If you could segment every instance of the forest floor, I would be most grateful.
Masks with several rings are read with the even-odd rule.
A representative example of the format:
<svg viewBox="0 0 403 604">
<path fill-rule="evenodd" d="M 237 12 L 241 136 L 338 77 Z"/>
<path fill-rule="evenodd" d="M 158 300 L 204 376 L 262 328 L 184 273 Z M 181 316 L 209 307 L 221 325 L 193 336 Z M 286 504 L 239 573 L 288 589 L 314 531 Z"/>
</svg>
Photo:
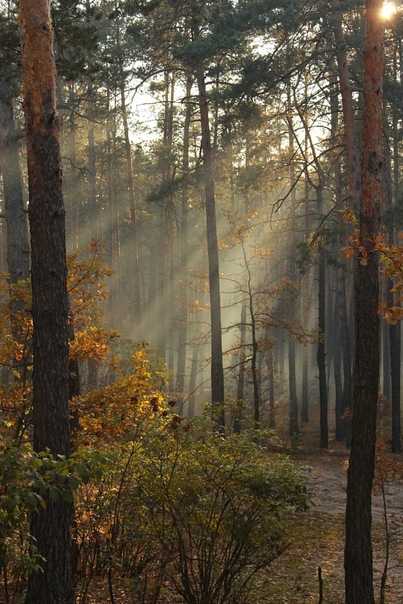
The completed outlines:
<svg viewBox="0 0 403 604">
<path fill-rule="evenodd" d="M 308 487 L 312 494 L 312 506 L 308 512 L 291 514 L 286 519 L 288 548 L 266 571 L 258 590 L 248 604 L 317 604 L 319 600 L 319 567 L 323 581 L 323 604 L 344 604 L 344 577 L 343 564 L 344 530 L 348 453 L 342 444 L 331 442 L 328 450 L 319 450 L 316 441 L 316 435 L 305 435 L 303 439 L 304 445 L 289 453 L 297 464 L 308 468 Z M 403 483 L 397 480 L 385 484 L 385 497 L 389 536 L 389 559 L 384 604 L 403 604 Z M 379 593 L 382 573 L 384 569 L 386 552 L 385 525 L 385 509 L 381 492 L 375 492 L 373 498 L 374 582 L 377 604 L 381 602 Z M 93 580 L 85 599 L 77 598 L 77 604 L 109 604 L 111 600 L 107 578 Z M 130 584 L 114 579 L 113 590 L 115 604 L 142 604 L 133 596 Z M 159 604 L 178 604 L 183 601 L 166 591 L 158 600 Z M 400 462 L 403 468 L 403 456 L 384 455 L 384 459 Z M 4 603 L 2 589 L 0 583 L 0 604 Z"/>
<path fill-rule="evenodd" d="M 273 587 L 273 596 L 277 588 L 277 598 L 261 600 L 271 604 L 300 604 L 317 603 L 319 599 L 319 588 L 318 569 L 320 568 L 323 581 L 323 604 L 344 604 L 344 598 L 344 519 L 346 496 L 348 453 L 339 446 L 327 451 L 305 451 L 294 456 L 297 462 L 305 464 L 310 467 L 308 482 L 313 497 L 311 510 L 303 518 L 295 516 L 294 522 L 290 524 L 292 534 L 294 538 L 288 551 L 272 567 L 273 576 L 271 580 Z M 403 485 L 398 481 L 385 484 L 384 488 L 389 538 L 389 559 L 384 604 L 403 604 Z M 385 563 L 386 551 L 385 511 L 382 493 L 376 490 L 373 496 L 374 585 L 376 596 L 376 602 L 380 602 L 380 585 Z M 403 463 L 403 459 L 399 455 L 399 461 Z M 394 457 L 386 455 L 387 460 Z"/>
<path fill-rule="evenodd" d="M 296 463 L 310 468 L 308 472 L 308 484 L 313 496 L 311 510 L 301 514 L 292 514 L 287 520 L 287 538 L 290 546 L 267 570 L 264 583 L 248 604 L 317 604 L 319 600 L 319 588 L 318 571 L 320 567 L 323 583 L 323 604 L 344 604 L 344 573 L 343 566 L 344 526 L 348 457 L 348 453 L 343 446 L 337 443 L 330 443 L 330 448 L 326 451 L 315 448 L 303 448 L 292 454 Z M 397 481 L 385 486 L 387 516 L 389 525 L 390 543 L 389 561 L 384 599 L 384 604 L 403 604 L 403 485 Z M 373 497 L 374 578 L 376 602 L 380 602 L 379 589 L 385 562 L 385 528 L 383 499 L 381 493 L 375 493 Z M 111 601 L 105 583 L 94 584 L 86 604 L 106 604 Z M 116 604 L 138 604 L 124 587 L 116 585 L 115 596 Z M 183 601 L 166 595 L 158 600 L 162 604 L 176 604 Z M 403 457 L 399 456 L 398 461 L 403 462 Z"/>
<path fill-rule="evenodd" d="M 291 455 L 297 463 L 308 467 L 308 485 L 312 495 L 312 507 L 304 516 L 296 515 L 289 522 L 290 548 L 271 567 L 270 588 L 262 600 L 252 604 L 317 604 L 319 600 L 319 568 L 323 582 L 323 604 L 344 604 L 344 520 L 346 500 L 348 460 L 349 454 L 344 443 L 338 443 L 330 437 L 328 450 L 318 449 L 319 437 L 317 433 L 318 417 L 308 424 L 302 427 L 301 446 Z M 403 604 L 403 480 L 403 456 L 380 452 L 376 457 L 380 469 L 389 468 L 389 475 L 385 471 L 384 494 L 379 487 L 380 481 L 376 479 L 372 502 L 374 577 L 375 600 L 377 604 Z M 381 450 L 390 432 L 390 419 L 379 418 L 377 440 Z M 386 586 L 382 600 L 380 596 L 381 577 L 384 571 L 387 549 L 389 549 Z M 390 478 L 397 468 L 395 479 Z M 387 538 L 390 544 L 386 548 Z"/>
</svg>

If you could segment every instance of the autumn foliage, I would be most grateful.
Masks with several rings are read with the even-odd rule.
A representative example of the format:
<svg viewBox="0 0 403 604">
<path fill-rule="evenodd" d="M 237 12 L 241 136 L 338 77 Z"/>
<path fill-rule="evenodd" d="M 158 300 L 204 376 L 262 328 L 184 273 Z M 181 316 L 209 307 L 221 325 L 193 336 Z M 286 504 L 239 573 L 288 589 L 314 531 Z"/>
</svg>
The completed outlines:
<svg viewBox="0 0 403 604">
<path fill-rule="evenodd" d="M 381 276 L 393 282 L 391 291 L 394 295 L 394 305 L 389 305 L 387 300 L 381 298 L 379 306 L 379 314 L 383 316 L 388 323 L 394 323 L 403 319 L 403 311 L 401 304 L 403 297 L 403 247 L 397 243 L 388 243 L 383 234 L 378 234 L 372 244 L 372 249 L 368 252 L 368 246 L 364 246 L 360 238 L 359 231 L 357 227 L 357 219 L 354 212 L 350 208 L 345 211 L 344 218 L 346 223 L 353 225 L 353 231 L 348 237 L 347 244 L 343 249 L 344 255 L 348 260 L 358 256 L 361 265 L 366 266 L 368 259 L 368 253 L 377 253 L 380 255 L 380 266 Z M 399 233 L 396 240 L 400 241 L 403 237 L 403 233 Z"/>
</svg>

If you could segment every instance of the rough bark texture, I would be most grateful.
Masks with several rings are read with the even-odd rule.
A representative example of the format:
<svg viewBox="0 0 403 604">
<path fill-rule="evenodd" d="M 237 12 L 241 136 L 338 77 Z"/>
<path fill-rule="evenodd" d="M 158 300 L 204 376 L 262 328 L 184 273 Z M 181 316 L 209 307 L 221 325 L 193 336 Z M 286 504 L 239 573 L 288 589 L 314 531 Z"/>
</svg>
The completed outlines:
<svg viewBox="0 0 403 604">
<path fill-rule="evenodd" d="M 63 202 L 58 122 L 55 111 L 55 69 L 49 0 L 21 0 L 19 5 L 20 27 L 22 46 L 23 87 L 27 143 L 29 190 L 29 217 L 31 234 L 32 310 L 34 329 L 33 405 L 34 409 L 34 449 L 40 451 L 49 448 L 53 455 L 69 455 L 70 445 L 68 398 L 68 303 L 66 286 L 65 217 Z M 63 604 L 73 602 L 71 575 L 71 556 L 70 537 L 71 503 L 47 500 L 46 508 L 33 515 L 31 529 L 38 551 L 47 560 L 43 564 L 43 572 L 31 573 L 25 604 Z"/>
<path fill-rule="evenodd" d="M 379 325 L 378 306 L 379 300 L 378 253 L 374 251 L 374 242 L 378 234 L 381 204 L 382 142 L 382 92 L 383 70 L 383 25 L 380 18 L 382 0 L 366 0 L 366 30 L 364 64 L 364 120 L 362 140 L 363 151 L 362 174 L 362 189 L 360 203 L 360 236 L 363 250 L 358 262 L 355 285 L 355 350 L 352 441 L 348 474 L 346 517 L 345 560 L 345 586 L 346 604 L 370 604 L 374 602 L 371 534 L 371 499 L 374 469 L 377 403 L 379 380 Z"/>
</svg>

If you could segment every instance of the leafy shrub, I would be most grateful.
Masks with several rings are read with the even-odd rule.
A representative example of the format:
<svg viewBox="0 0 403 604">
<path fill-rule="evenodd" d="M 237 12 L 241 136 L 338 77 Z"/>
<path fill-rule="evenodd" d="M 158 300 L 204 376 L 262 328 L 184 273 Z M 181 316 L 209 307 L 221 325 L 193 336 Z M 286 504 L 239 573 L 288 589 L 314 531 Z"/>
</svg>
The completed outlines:
<svg viewBox="0 0 403 604">
<path fill-rule="evenodd" d="M 53 456 L 48 450 L 37 453 L 33 452 L 29 444 L 17 446 L 0 435 L 0 567 L 3 573 L 3 583 L 6 591 L 9 580 L 16 583 L 25 577 L 26 572 L 39 569 L 44 560 L 38 553 L 29 533 L 29 526 L 31 517 L 39 507 L 46 507 L 46 500 L 62 498 L 72 502 L 77 500 L 77 490 L 79 486 L 92 480 L 100 480 L 106 469 L 106 459 L 98 453 L 87 450 L 75 453 L 68 459 L 61 455 Z"/>
<path fill-rule="evenodd" d="M 116 562 L 130 568 L 134 587 L 142 593 L 142 601 L 157 602 L 162 583 L 167 581 L 187 604 L 240 604 L 247 602 L 256 576 L 285 550 L 282 514 L 286 509 L 307 510 L 309 498 L 303 476 L 286 457 L 269 458 L 264 450 L 244 436 L 223 437 L 214 433 L 206 421 L 195 421 L 190 425 L 182 418 L 172 415 L 155 422 L 153 428 L 145 432 L 139 445 L 132 446 L 126 458 L 115 509 L 114 526 L 110 533 L 115 535 L 113 551 Z M 126 564 L 132 552 L 132 564 Z"/>
</svg>

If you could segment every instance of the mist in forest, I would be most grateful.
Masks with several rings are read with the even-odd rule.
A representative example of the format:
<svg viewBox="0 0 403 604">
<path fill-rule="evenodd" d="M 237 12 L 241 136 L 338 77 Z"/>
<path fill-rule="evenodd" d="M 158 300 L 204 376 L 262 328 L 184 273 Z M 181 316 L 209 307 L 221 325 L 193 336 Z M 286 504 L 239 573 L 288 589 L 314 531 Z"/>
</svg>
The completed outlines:
<svg viewBox="0 0 403 604">
<path fill-rule="evenodd" d="M 334 45 L 319 34 L 317 17 L 309 12 L 291 25 L 289 12 L 279 7 L 274 20 L 253 21 L 242 3 L 229 3 L 219 19 L 212 4 L 199 11 L 203 27 L 196 36 L 184 2 L 173 20 L 169 2 L 162 11 L 136 12 L 129 2 L 117 10 L 112 1 L 76 4 L 75 19 L 65 19 L 63 2 L 53 2 L 58 105 L 68 252 L 90 259 L 95 250 L 112 273 L 104 279 L 109 294 L 103 305 L 105 324 L 135 346 L 145 346 L 166 367 L 163 388 L 185 414 L 199 413 L 211 399 L 212 328 L 210 310 L 211 242 L 207 242 L 206 211 L 213 202 L 219 265 L 220 307 L 214 314 L 220 313 L 225 397 L 228 409 L 244 400 L 246 417 L 251 415 L 255 401 L 265 415 L 280 407 L 284 413 L 291 399 L 299 414 L 322 395 L 343 410 L 351 403 L 352 295 L 354 211 L 349 207 L 349 169 L 346 162 L 342 96 Z M 11 3 L 1 3 L 5 57 L 0 109 L 2 125 L 1 269 L 14 274 L 10 266 L 14 213 L 8 195 L 17 179 L 23 184 L 20 203 L 27 205 L 26 151 L 21 137 L 22 113 L 18 74 L 18 50 L 5 42 L 16 33 L 16 13 Z M 393 27 L 389 30 L 390 79 L 397 85 L 398 44 Z M 395 150 L 390 166 L 396 180 L 391 195 L 398 198 L 399 142 L 389 141 Z M 345 131 L 360 131 L 360 95 L 353 93 L 355 123 Z M 347 42 L 356 79 L 360 79 L 358 46 Z M 345 13 L 353 31 L 360 32 L 361 13 L 352 10 Z M 385 352 L 384 392 L 391 391 L 387 356 Z M 397 115 L 391 99 L 390 133 L 396 132 Z M 210 201 L 206 189 L 206 169 L 210 170 Z M 294 35 L 280 36 L 294 27 Z M 228 27 L 226 38 L 219 28 Z"/>
<path fill-rule="evenodd" d="M 206 231 L 202 182 L 202 167 L 198 166 L 185 184 L 187 197 L 184 203 L 182 174 L 166 183 L 158 163 L 165 151 L 155 132 L 155 140 L 142 140 L 134 124 L 129 135 L 134 141 L 133 167 L 137 217 L 136 230 L 138 261 L 138 293 L 134 292 L 136 276 L 133 272 L 133 229 L 128 208 L 124 158 L 115 154 L 113 170 L 119 170 L 120 178 L 113 177 L 112 199 L 108 199 L 108 181 L 103 185 L 99 176 L 95 212 L 88 213 L 87 199 L 81 202 L 78 209 L 71 206 L 79 198 L 69 190 L 69 178 L 64 182 L 68 225 L 73 229 L 81 251 L 86 253 L 86 243 L 97 241 L 104 246 L 105 261 L 113 271 L 107 282 L 109 294 L 105 307 L 107 323 L 126 338 L 135 342 L 144 342 L 165 362 L 167 382 L 164 387 L 177 402 L 183 413 L 201 413 L 210 399 L 210 312 Z M 285 139 L 276 141 L 276 155 L 269 159 L 263 155 L 259 159 L 261 165 L 247 165 L 247 148 L 253 144 L 253 132 L 243 138 L 234 158 L 224 146 L 217 155 L 216 180 L 222 328 L 226 399 L 230 410 L 238 398 L 239 376 L 244 369 L 244 390 L 242 397 L 247 401 L 253 398 L 251 363 L 253 352 L 252 323 L 257 343 L 256 353 L 263 410 L 267 406 L 271 391 L 287 400 L 287 342 L 290 337 L 300 342 L 297 352 L 298 374 L 301 375 L 302 351 L 307 348 L 311 357 L 316 342 L 315 321 L 316 294 L 315 280 L 315 243 L 310 250 L 306 242 L 314 229 L 315 199 L 307 197 L 304 183 L 298 184 L 292 192 L 294 208 L 289 208 L 290 183 L 286 125 L 284 121 Z M 178 100 L 172 108 L 178 121 L 183 107 Z M 178 375 L 181 349 L 184 354 L 183 376 Z M 198 139 L 195 131 L 193 155 L 197 156 Z M 151 120 L 153 116 L 142 108 L 143 119 Z M 69 250 L 75 250 L 71 234 L 68 241 Z M 312 224 L 308 233 L 305 229 L 307 222 Z M 247 404 L 246 415 L 252 413 Z"/>
</svg>

